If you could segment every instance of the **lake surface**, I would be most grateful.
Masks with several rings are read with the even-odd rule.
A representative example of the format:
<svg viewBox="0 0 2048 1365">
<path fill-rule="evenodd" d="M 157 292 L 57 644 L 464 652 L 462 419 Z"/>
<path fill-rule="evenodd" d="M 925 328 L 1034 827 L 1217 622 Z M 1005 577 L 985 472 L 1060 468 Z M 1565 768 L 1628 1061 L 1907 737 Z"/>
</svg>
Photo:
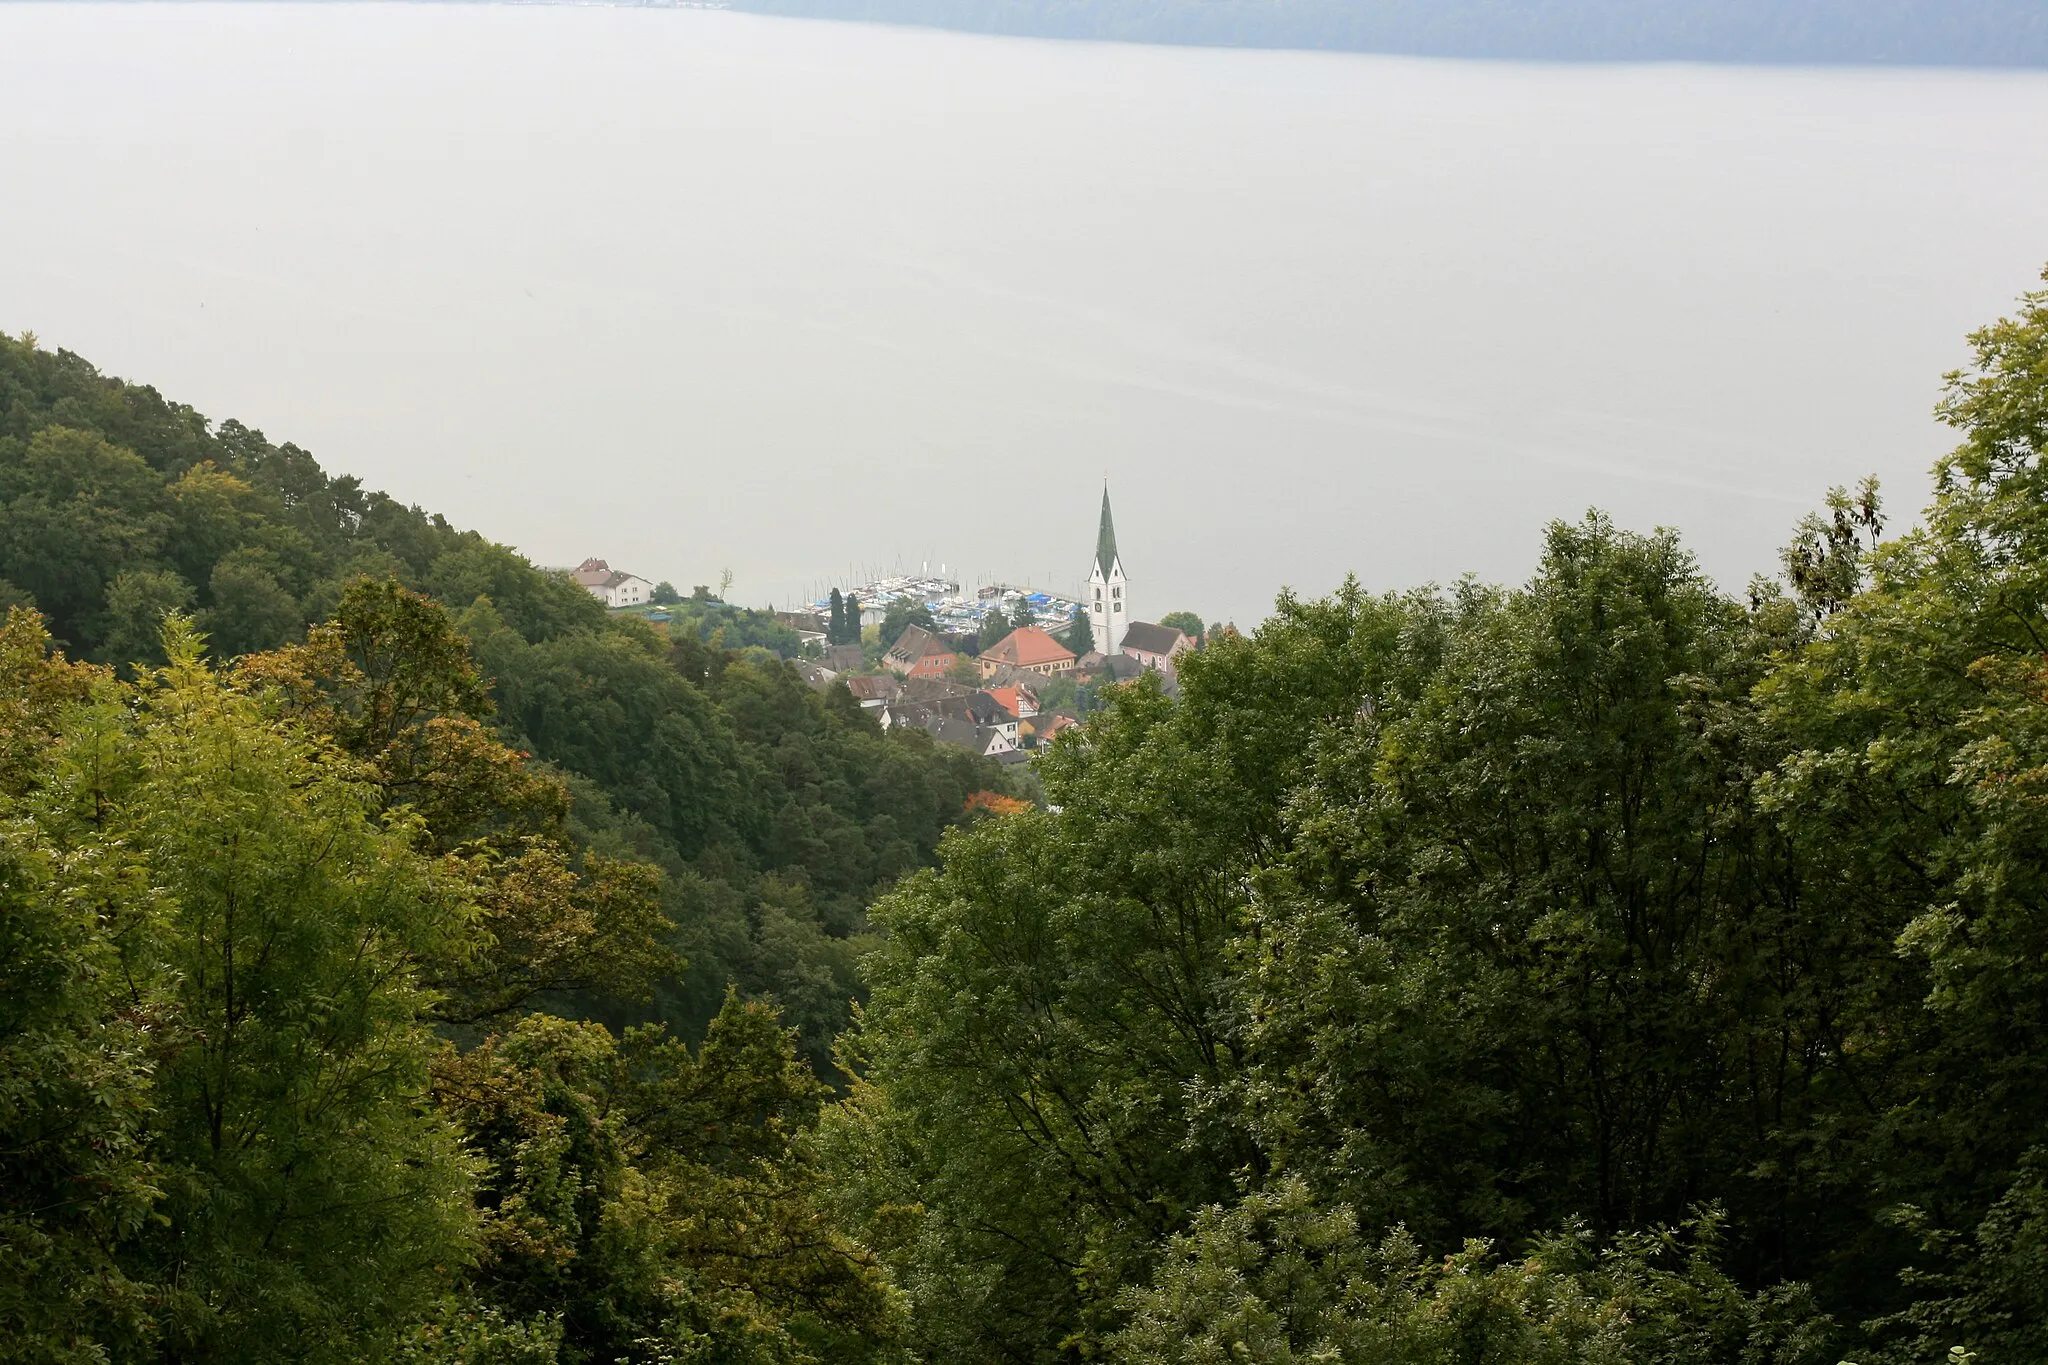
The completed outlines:
<svg viewBox="0 0 2048 1365">
<path fill-rule="evenodd" d="M 784 604 L 847 576 L 907 563 L 1068 588 L 1086 574 L 1102 477 L 1110 477 L 1137 613 L 1257 619 L 1282 585 L 1322 593 L 1354 570 L 1372 588 L 1529 572 L 1545 520 L 1603 506 L 1627 526 L 1675 525 L 1731 588 L 1761 568 L 1827 486 L 1878 472 L 1901 514 L 1925 499 L 1927 465 L 1952 443 L 1928 413 L 1969 329 L 2002 313 L 2048 261 L 2048 74 L 1504 64 L 1040 42 L 703 12 L 566 7 L 0 3 L 0 324 L 311 449 L 326 463 L 556 564 L 594 555 L 686 588 L 732 570 L 735 601 Z"/>
</svg>

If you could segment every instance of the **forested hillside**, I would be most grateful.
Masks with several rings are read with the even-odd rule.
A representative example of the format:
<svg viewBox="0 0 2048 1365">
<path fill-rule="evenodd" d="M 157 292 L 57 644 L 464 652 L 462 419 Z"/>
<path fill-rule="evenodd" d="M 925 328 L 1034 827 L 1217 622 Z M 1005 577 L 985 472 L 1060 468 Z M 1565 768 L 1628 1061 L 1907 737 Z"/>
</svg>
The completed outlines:
<svg viewBox="0 0 2048 1365">
<path fill-rule="evenodd" d="M 909 24 L 1013 35 L 1212 46 L 1338 50 L 1452 57 L 1579 61 L 1682 61 L 2020 66 L 2048 65 L 2048 11 L 2032 0 L 1532 0 L 1085 0 L 732 0 L 733 8 L 806 17 Z"/>
<path fill-rule="evenodd" d="M 724 641 L 760 637 L 762 614 L 695 602 L 671 641 L 607 615 L 590 594 L 478 535 L 323 470 L 309 453 L 227 420 L 217 424 L 145 387 L 104 377 L 79 357 L 0 335 L 0 601 L 35 605 L 72 657 L 122 666 L 164 662 L 158 638 L 166 611 L 187 611 L 217 659 L 303 641 L 309 624 L 331 617 L 351 580 L 390 579 L 433 598 L 454 614 L 487 683 L 463 708 L 560 776 L 575 797 L 568 819 L 575 843 L 663 869 L 663 905 L 686 967 L 659 982 L 651 1013 L 694 1034 L 718 1007 L 729 979 L 779 1002 L 821 1064 L 859 989 L 855 965 L 871 891 L 934 857 L 941 832 L 960 819 L 969 794 L 1002 783 L 993 766 L 906 735 L 887 739 L 856 708 L 819 697 L 765 652 L 725 650 Z M 588 998 L 578 1004 L 615 1020 L 651 1015 L 647 1006 Z"/>
<path fill-rule="evenodd" d="M 2048 290 L 1976 336 L 1939 409 L 1960 435 L 1920 525 L 1898 532 L 1872 486 L 1839 491 L 1793 531 L 1779 570 L 1732 598 L 1702 574 L 1674 532 L 1631 533 L 1598 514 L 1552 526 L 1528 583 L 1282 600 L 1267 623 L 1182 659 L 1174 698 L 1148 678 L 1117 688 L 1040 760 L 1047 803 L 961 824 L 952 803 L 975 770 L 890 741 L 761 660 L 612 625 L 513 557 L 419 517 L 309 479 L 295 502 L 205 426 L 70 359 L 15 346 L 3 510 L 10 578 L 41 591 L 29 529 L 67 526 L 121 549 L 117 572 L 170 585 L 152 664 L 111 666 L 111 607 L 11 611 L 0 634 L 0 1361 L 288 1361 L 1256 1365 L 2020 1365 L 2048 1354 Z M 769 980 L 721 997 L 701 1035 L 624 1025 L 629 1002 L 664 983 L 685 1025 L 715 1006 L 677 1004 L 672 921 Z M 199 624 L 231 620 L 222 563 L 260 569 L 279 595 L 328 605 L 233 660 L 208 660 Z M 837 1093 L 801 1053 L 860 937 L 868 1002 L 836 1040 Z M 183 502 L 198 488 L 249 515 L 195 551 Z M 412 590 L 497 574 L 456 610 Z M 384 553 L 397 569 L 330 580 L 325 568 Z M 945 824 L 936 864 L 889 883 Z"/>
</svg>

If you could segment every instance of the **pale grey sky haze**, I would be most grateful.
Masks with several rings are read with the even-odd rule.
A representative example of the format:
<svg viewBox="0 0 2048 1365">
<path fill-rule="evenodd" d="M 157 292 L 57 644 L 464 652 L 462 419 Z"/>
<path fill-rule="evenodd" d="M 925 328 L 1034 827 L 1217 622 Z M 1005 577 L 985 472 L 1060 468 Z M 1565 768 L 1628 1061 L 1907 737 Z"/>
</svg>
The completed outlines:
<svg viewBox="0 0 2048 1365">
<path fill-rule="evenodd" d="M 2048 261 L 2048 73 L 1527 65 L 1041 42 L 687 11 L 512 6 L 0 4 L 0 324 L 311 449 L 324 462 L 555 564 L 592 556 L 688 587 L 732 568 L 737 601 L 783 604 L 855 566 L 942 560 L 964 573 L 1070 586 L 1085 574 L 1105 472 L 1139 611 L 1257 619 L 1282 584 L 1321 593 L 1354 569 L 1373 588 L 1529 571 L 1544 520 L 1603 505 L 1627 526 L 1678 525 L 1714 573 L 1738 587 L 1829 485 L 1878 471 L 1901 513 L 1922 500 L 1926 465 L 1949 443 L 1928 413 L 1969 329 L 1998 315 Z"/>
</svg>

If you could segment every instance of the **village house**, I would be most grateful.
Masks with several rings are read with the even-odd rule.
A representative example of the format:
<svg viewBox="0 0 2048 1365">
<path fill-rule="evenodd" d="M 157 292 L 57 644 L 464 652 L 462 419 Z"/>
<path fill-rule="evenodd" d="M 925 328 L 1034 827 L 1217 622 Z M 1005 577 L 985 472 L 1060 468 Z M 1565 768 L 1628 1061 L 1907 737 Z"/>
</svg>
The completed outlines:
<svg viewBox="0 0 2048 1365">
<path fill-rule="evenodd" d="M 1019 727 L 1021 745 L 1036 749 L 1046 748 L 1058 734 L 1079 724 L 1078 719 L 1066 711 L 1053 710 L 1040 713 L 1027 720 L 1022 720 Z"/>
<path fill-rule="evenodd" d="M 925 730 L 939 743 L 989 757 L 1016 752 L 1018 745 L 1014 716 L 1008 724 L 977 724 L 973 717 L 972 698 L 947 698 L 937 702 L 894 701 L 883 709 L 881 720 L 885 730 L 906 727 Z M 991 701 L 986 701 L 987 709 L 998 710 Z"/>
<path fill-rule="evenodd" d="M 903 680 L 901 694 L 905 701 L 936 702 L 947 698 L 967 696 L 975 690 L 958 683 L 947 677 L 927 677 Z"/>
<path fill-rule="evenodd" d="M 864 709 L 879 710 L 898 699 L 902 694 L 902 680 L 892 675 L 842 675 L 844 683 L 853 697 Z"/>
<path fill-rule="evenodd" d="M 825 620 L 815 613 L 791 611 L 775 611 L 776 622 L 797 632 L 800 646 L 817 645 L 823 646 L 828 637 Z"/>
<path fill-rule="evenodd" d="M 958 656 L 952 647 L 924 628 L 914 625 L 908 627 L 885 654 L 882 660 L 884 667 L 906 679 L 942 677 L 957 662 Z"/>
<path fill-rule="evenodd" d="M 1077 661 L 1074 672 L 1077 678 L 1100 683 L 1119 683 L 1132 681 L 1150 671 L 1143 663 L 1120 652 L 1112 656 L 1104 656 L 1092 651 Z M 1169 672 L 1162 675 L 1170 681 L 1173 675 Z"/>
<path fill-rule="evenodd" d="M 977 727 L 966 721 L 944 716 L 931 731 L 938 742 L 950 745 L 984 757 L 991 757 L 1016 752 L 1016 743 L 996 727 Z"/>
<path fill-rule="evenodd" d="M 991 678 L 999 668 L 1007 667 L 1051 677 L 1072 672 L 1075 655 L 1042 629 L 1035 627 L 1019 627 L 982 654 L 977 662 L 983 679 Z"/>
<path fill-rule="evenodd" d="M 610 569 L 605 559 L 589 558 L 569 574 L 570 579 L 612 609 L 645 604 L 651 600 L 654 584 L 633 574 Z"/>
<path fill-rule="evenodd" d="M 1121 642 L 1120 654 L 1134 659 L 1144 667 L 1170 673 L 1174 671 L 1176 658 L 1194 648 L 1193 642 L 1181 630 L 1147 622 L 1135 622 L 1128 626 Z"/>
<path fill-rule="evenodd" d="M 929 704 L 902 700 L 892 699 L 881 708 L 879 719 L 885 733 L 900 726 L 929 729 L 935 724 L 938 718 Z"/>
<path fill-rule="evenodd" d="M 1037 714 L 1039 707 L 1038 696 L 1028 687 L 1018 682 L 984 689 L 999 704 L 1022 721 Z"/>
<path fill-rule="evenodd" d="M 967 721 L 980 729 L 993 729 L 1001 732 L 1011 748 L 1017 747 L 1019 718 L 988 692 L 976 692 L 962 696 L 945 698 L 932 705 L 941 716 Z"/>
</svg>

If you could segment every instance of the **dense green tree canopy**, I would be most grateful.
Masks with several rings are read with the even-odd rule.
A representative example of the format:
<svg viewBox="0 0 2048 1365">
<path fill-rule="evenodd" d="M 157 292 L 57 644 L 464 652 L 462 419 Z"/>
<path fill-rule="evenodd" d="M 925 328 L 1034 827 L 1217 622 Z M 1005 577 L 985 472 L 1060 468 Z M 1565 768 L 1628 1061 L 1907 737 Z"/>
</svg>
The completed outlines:
<svg viewBox="0 0 2048 1365">
<path fill-rule="evenodd" d="M 306 646 L 220 672 L 206 666 L 190 622 L 173 616 L 163 634 L 168 665 L 127 684 L 50 656 L 38 617 L 16 609 L 0 631 L 0 1123 L 1 1360 L 649 1362 L 690 1358 L 783 1365 L 886 1357 L 901 1315 L 877 1264 L 824 1222 L 817 1166 L 799 1144 L 825 1091 L 770 1007 L 728 996 L 695 1052 L 650 1026 L 616 1037 L 602 1025 L 514 1011 L 528 979 L 646 939 L 652 882 L 616 889 L 602 859 L 534 861 L 534 831 L 555 828 L 566 805 L 558 786 L 454 714 L 483 692 L 439 609 L 387 584 L 361 583 Z M 457 1052 L 436 1020 L 467 1020 L 474 1046 Z M 613 975 L 648 969 L 628 951 Z"/>
<path fill-rule="evenodd" d="M 49 1135 L 27 1143 L 28 1179 L 7 1182 L 5 1227 L 29 1229 L 32 1268 L 68 1256 L 97 1310 L 75 1318 L 78 1290 L 40 1303 L 8 1354 L 89 1359 L 94 1349 L 241 1360 L 355 1360 L 377 1356 L 397 1324 L 424 1308 L 469 1241 L 471 1165 L 451 1124 L 419 1104 L 435 1042 L 423 969 L 464 957 L 476 939 L 474 911 L 459 882 L 416 846 L 409 817 L 383 821 L 359 772 L 205 668 L 195 633 L 175 619 L 167 630 L 169 666 L 128 691 L 105 679 L 55 715 L 38 699 L 66 682 L 61 665 L 40 662 L 41 628 L 19 611 L 7 625 L 9 710 L 43 728 L 49 744 L 7 797 L 9 827 L 35 832 L 5 875 L 26 916 L 9 915 L 8 985 L 71 984 L 19 997 L 8 1050 L 36 1037 L 77 1052 L 66 1084 L 48 1071 L 10 1123 Z M 68 905 L 76 918 L 39 927 L 38 906 Z M 49 1208 L 74 1208 L 37 1236 Z"/>
<path fill-rule="evenodd" d="M 890 938 L 868 964 L 875 991 L 853 1042 L 863 1078 L 828 1125 L 844 1207 L 912 1294 L 912 1340 L 948 1361 L 1517 1360 L 1933 1361 L 1956 1349 L 2016 1363 L 2048 1352 L 2048 1012 L 2048 820 L 2048 664 L 2048 292 L 1973 339 L 1973 365 L 1950 377 L 1941 414 L 1963 434 L 1921 528 L 1889 541 L 1874 487 L 1834 494 L 1787 548 L 1785 588 L 1759 580 L 1744 603 L 1724 596 L 1669 534 L 1631 535 L 1598 516 L 1549 528 L 1541 567 L 1525 586 L 1289 600 L 1250 637 L 1227 632 L 1182 664 L 1175 703 L 1146 684 L 1108 690 L 1106 708 L 1041 764 L 1049 807 L 950 835 L 940 870 L 909 879 L 875 909 Z"/>
<path fill-rule="evenodd" d="M 549 886 L 584 898 L 659 895 L 684 967 L 649 994 L 620 953 L 651 964 L 650 952 L 614 942 L 574 966 L 558 951 L 549 967 L 500 965 L 494 989 L 472 980 L 467 1007 L 573 986 L 617 1022 L 651 1013 L 694 1037 L 718 1009 L 729 981 L 786 1005 L 820 1067 L 861 986 L 854 965 L 872 891 L 934 857 L 941 832 L 960 820 L 973 792 L 1005 784 L 994 766 L 911 736 L 884 737 L 860 709 L 809 692 L 778 659 L 796 655 L 797 635 L 770 613 L 730 606 L 705 590 L 669 605 L 662 629 L 611 616 L 583 589 L 476 535 L 323 471 L 308 453 L 98 374 L 79 357 L 0 336 L 0 580 L 43 611 L 52 632 L 72 653 L 128 667 L 163 663 L 159 637 L 166 612 L 190 611 L 218 658 L 289 646 L 299 683 L 354 693 L 367 685 L 341 674 L 377 670 L 357 652 L 379 636 L 373 617 L 398 611 L 398 584 L 459 615 L 459 636 L 435 613 L 414 619 L 379 649 L 427 649 L 442 676 L 475 668 L 453 691 L 408 699 L 417 740 L 387 749 L 346 725 L 336 737 L 359 756 L 446 770 L 385 774 L 393 800 L 418 801 L 504 769 L 489 747 L 532 753 L 561 774 L 551 809 L 475 852 L 497 860 L 498 914 L 516 916 Z M 320 632 L 364 577 L 389 584 L 375 609 L 359 593 L 353 622 Z M 442 840 L 450 849 L 478 832 L 450 827 Z"/>
<path fill-rule="evenodd" d="M 1960 434 L 1922 525 L 1890 538 L 1875 486 L 1840 491 L 1792 531 L 1781 577 L 1729 598 L 1667 532 L 1629 533 L 1599 514 L 1551 526 L 1527 583 L 1282 600 L 1255 632 L 1217 631 L 1177 674 L 1114 687 L 1037 762 L 1042 804 L 995 797 L 990 765 L 878 727 L 843 688 L 819 693 L 766 649 L 726 647 L 748 618 L 705 593 L 659 624 L 620 618 L 509 552 L 326 478 L 308 458 L 9 341 L 0 546 L 18 604 L 0 626 L 0 1361 L 834 1362 L 1415 1365 L 2039 1361 L 2048 1351 L 2048 291 L 1976 336 L 1939 409 Z"/>
<path fill-rule="evenodd" d="M 906 598 L 900 598 L 889 604 L 880 631 L 881 642 L 885 649 L 893 644 L 909 626 L 915 625 L 930 631 L 937 631 L 936 621 L 925 604 L 913 602 Z"/>
<path fill-rule="evenodd" d="M 1085 610 L 1077 611 L 1065 630 L 1059 637 L 1061 643 L 1078 657 L 1085 655 L 1094 649 L 1093 629 L 1091 619 Z"/>
</svg>

